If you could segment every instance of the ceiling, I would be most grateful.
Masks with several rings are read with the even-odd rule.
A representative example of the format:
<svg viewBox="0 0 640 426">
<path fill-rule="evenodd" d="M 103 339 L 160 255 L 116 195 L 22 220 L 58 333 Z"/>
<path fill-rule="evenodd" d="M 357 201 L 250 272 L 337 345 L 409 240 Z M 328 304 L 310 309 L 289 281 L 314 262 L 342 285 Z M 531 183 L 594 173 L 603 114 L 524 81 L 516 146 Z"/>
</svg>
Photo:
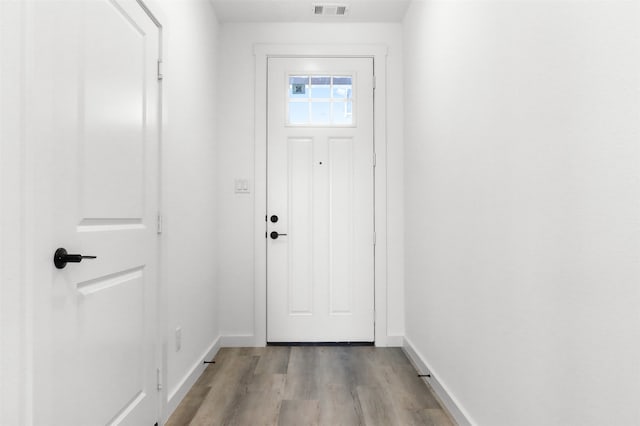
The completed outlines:
<svg viewBox="0 0 640 426">
<path fill-rule="evenodd" d="M 339 1 L 289 0 L 211 0 L 216 11 L 219 21 L 223 23 L 230 22 L 401 22 L 411 0 L 351 0 Z M 325 5 L 347 5 L 347 12 L 346 16 L 315 16 L 313 11 L 316 4 Z"/>
</svg>

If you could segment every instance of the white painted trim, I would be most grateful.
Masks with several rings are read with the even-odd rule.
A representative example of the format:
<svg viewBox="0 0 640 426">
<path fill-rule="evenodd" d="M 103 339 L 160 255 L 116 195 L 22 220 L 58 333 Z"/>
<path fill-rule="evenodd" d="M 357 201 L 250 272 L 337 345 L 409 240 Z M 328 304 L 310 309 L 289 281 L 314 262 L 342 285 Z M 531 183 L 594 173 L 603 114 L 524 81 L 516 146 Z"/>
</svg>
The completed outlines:
<svg viewBox="0 0 640 426">
<path fill-rule="evenodd" d="M 387 336 L 387 346 L 390 347 L 402 347 L 404 344 L 404 336 Z"/>
<path fill-rule="evenodd" d="M 181 402 L 200 376 L 201 376 L 207 366 L 204 362 L 205 360 L 210 361 L 215 357 L 222 345 L 221 344 L 222 339 L 220 337 L 216 339 L 189 370 L 189 371 L 169 393 L 166 405 L 165 417 L 163 415 L 163 423 L 165 423 Z"/>
<path fill-rule="evenodd" d="M 388 51 L 388 46 L 377 44 L 335 44 L 331 45 L 315 44 L 254 44 L 254 53 L 256 57 L 265 59 L 264 67 L 266 72 L 266 57 L 371 57 L 386 58 Z M 266 89 L 266 74 L 265 76 L 265 91 Z"/>
<path fill-rule="evenodd" d="M 167 258 L 163 235 L 159 235 L 156 241 L 157 255 L 157 287 L 156 302 L 155 361 L 155 367 L 160 369 L 160 383 L 168 383 L 168 342 L 169 338 L 167 330 L 169 301 L 167 293 L 168 285 L 165 278 L 167 274 L 166 265 Z M 165 87 L 162 81 L 158 81 L 158 109 L 159 113 L 158 122 L 157 206 L 156 206 L 159 216 L 164 210 L 163 201 L 165 197 L 163 190 L 164 174 L 164 142 L 166 109 L 164 105 Z M 158 0 L 136 0 L 158 29 L 158 60 L 165 62 L 167 46 L 166 40 L 165 25 L 167 21 Z M 168 418 L 169 414 L 164 418 L 164 414 L 173 412 L 176 407 L 170 407 L 171 398 L 167 398 L 167 389 L 163 387 L 157 394 L 157 419 Z"/>
<path fill-rule="evenodd" d="M 253 347 L 256 341 L 256 337 L 253 335 L 228 335 L 224 336 L 221 336 L 221 347 Z M 263 347 L 264 345 L 258 345 Z"/>
<path fill-rule="evenodd" d="M 0 424 L 29 424 L 31 420 L 33 360 L 33 328 L 28 314 L 31 310 L 33 287 L 33 281 L 26 281 L 31 263 L 27 256 L 34 254 L 27 251 L 26 228 L 27 199 L 26 195 L 26 153 L 27 147 L 26 124 L 26 81 L 27 5 L 23 2 L 0 2 L 0 296 Z"/>
<path fill-rule="evenodd" d="M 424 377 L 425 380 L 437 396 L 447 412 L 459 426 L 470 426 L 476 424 L 472 420 L 470 416 L 447 387 L 447 386 L 438 379 L 438 375 L 430 366 L 423 355 L 418 351 L 409 339 L 405 335 L 404 340 L 403 349 L 409 359 L 420 374 L 430 374 L 431 377 Z"/>
<path fill-rule="evenodd" d="M 267 95 L 267 58 L 272 57 L 371 57 L 374 61 L 374 70 L 376 77 L 376 89 L 374 99 L 374 135 L 377 164 L 375 170 L 375 228 L 377 236 L 375 264 L 375 342 L 377 346 L 389 346 L 389 338 L 387 331 L 387 150 L 387 104 L 386 95 L 387 61 L 388 47 L 383 45 L 320 45 L 282 44 L 272 45 L 258 44 L 254 46 L 255 65 L 254 166 L 255 174 L 254 191 L 255 195 L 254 216 L 254 272 L 255 293 L 254 302 L 254 337 L 253 346 L 264 346 L 266 342 L 266 241 L 265 237 L 266 225 L 266 151 L 267 129 L 266 115 Z"/>
</svg>

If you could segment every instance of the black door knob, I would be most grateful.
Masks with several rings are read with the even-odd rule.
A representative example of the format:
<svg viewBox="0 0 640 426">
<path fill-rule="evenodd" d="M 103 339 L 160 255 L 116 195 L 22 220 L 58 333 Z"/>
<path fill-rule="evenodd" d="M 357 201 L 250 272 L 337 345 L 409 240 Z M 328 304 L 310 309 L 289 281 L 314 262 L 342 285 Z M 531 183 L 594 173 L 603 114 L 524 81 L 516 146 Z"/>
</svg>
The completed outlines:
<svg viewBox="0 0 640 426">
<path fill-rule="evenodd" d="M 276 238 L 277 240 L 279 236 L 285 236 L 288 234 L 279 233 L 275 231 L 273 231 L 270 233 L 270 237 L 275 240 Z"/>
<path fill-rule="evenodd" d="M 61 269 L 65 268 L 66 264 L 69 262 L 74 263 L 78 263 L 82 261 L 82 259 L 95 259 L 97 256 L 86 256 L 78 254 L 68 254 L 65 248 L 58 248 L 54 254 L 54 264 L 56 268 Z"/>
<path fill-rule="evenodd" d="M 279 219 L 277 215 L 273 215 L 270 217 L 270 221 L 273 223 L 277 223 Z"/>
</svg>

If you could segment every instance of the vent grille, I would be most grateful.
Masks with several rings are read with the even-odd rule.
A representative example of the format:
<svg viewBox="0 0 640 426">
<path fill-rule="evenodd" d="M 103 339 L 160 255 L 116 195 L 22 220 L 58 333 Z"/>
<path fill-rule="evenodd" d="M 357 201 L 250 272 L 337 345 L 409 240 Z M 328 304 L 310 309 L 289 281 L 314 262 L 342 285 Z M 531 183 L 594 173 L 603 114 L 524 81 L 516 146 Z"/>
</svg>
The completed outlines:
<svg viewBox="0 0 640 426">
<path fill-rule="evenodd" d="M 319 16 L 344 16 L 348 13 L 348 8 L 346 5 L 328 4 L 316 4 L 313 8 L 314 15 Z"/>
</svg>

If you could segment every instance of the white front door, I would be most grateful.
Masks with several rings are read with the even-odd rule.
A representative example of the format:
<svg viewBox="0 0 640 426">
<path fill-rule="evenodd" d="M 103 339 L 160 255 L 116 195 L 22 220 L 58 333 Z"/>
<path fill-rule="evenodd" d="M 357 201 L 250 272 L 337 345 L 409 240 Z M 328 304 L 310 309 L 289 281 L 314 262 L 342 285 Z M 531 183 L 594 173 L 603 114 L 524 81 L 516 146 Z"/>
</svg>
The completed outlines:
<svg viewBox="0 0 640 426">
<path fill-rule="evenodd" d="M 34 22 L 43 26 L 34 36 L 35 65 L 40 64 L 34 90 L 40 89 L 41 102 L 34 102 L 33 121 L 53 124 L 40 136 L 42 151 L 37 154 L 44 171 L 48 170 L 48 179 L 40 182 L 38 197 L 49 198 L 36 218 L 41 229 L 52 229 L 49 247 L 45 248 L 48 264 L 35 296 L 34 424 L 74 426 L 116 424 L 151 426 L 158 420 L 157 359 L 157 332 L 158 240 L 156 222 L 158 213 L 159 87 L 157 64 L 159 57 L 159 29 L 135 0 L 87 0 L 80 2 L 53 1 L 34 4 Z M 96 256 L 58 269 L 53 265 L 54 251 L 64 247 L 69 253 Z"/>
<path fill-rule="evenodd" d="M 269 58 L 268 63 L 268 97 L 267 282 L 267 342 L 372 342 L 374 338 L 374 215 L 373 58 Z"/>
</svg>

